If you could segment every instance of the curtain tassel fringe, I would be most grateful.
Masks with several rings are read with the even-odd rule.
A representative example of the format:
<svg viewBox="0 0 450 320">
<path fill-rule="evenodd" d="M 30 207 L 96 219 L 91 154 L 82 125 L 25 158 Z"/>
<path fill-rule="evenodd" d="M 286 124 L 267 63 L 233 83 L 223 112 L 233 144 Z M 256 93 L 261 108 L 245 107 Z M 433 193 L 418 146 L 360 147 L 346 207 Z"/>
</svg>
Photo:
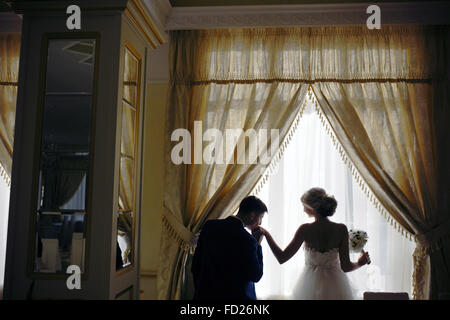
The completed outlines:
<svg viewBox="0 0 450 320">
<path fill-rule="evenodd" d="M 413 238 L 411 234 L 407 230 L 402 231 L 401 226 L 397 224 L 391 216 L 387 214 L 387 211 L 383 207 L 376 197 L 373 192 L 364 180 L 356 168 L 349 159 L 346 153 L 344 147 L 340 143 L 336 136 L 335 137 L 334 131 L 325 116 L 322 109 L 315 96 L 310 86 L 308 90 L 308 95 L 312 96 L 312 100 L 316 110 L 315 110 L 322 124 L 326 131 L 329 135 L 332 141 L 334 146 L 341 156 L 342 159 L 349 169 L 356 182 L 360 187 L 363 192 L 373 204 L 388 223 L 392 226 L 403 236 L 407 239 L 409 234 L 409 239 Z"/>
<path fill-rule="evenodd" d="M 266 182 L 267 182 L 269 177 L 275 172 L 278 167 L 279 162 L 282 158 L 286 149 L 291 141 L 298 127 L 303 114 L 304 110 L 306 106 L 307 99 L 304 99 L 299 111 L 290 128 L 284 139 L 284 140 L 276 154 L 273 158 L 271 162 L 265 170 L 263 174 L 259 180 L 256 184 L 254 195 L 258 195 L 261 191 Z M 307 95 L 310 96 L 311 92 L 310 93 L 309 89 Z"/>
<path fill-rule="evenodd" d="M 4 168 L 2 164 L 0 162 L 0 175 L 2 176 L 6 183 L 9 188 L 11 185 L 11 181 L 10 177 L 7 172 Z"/>
</svg>

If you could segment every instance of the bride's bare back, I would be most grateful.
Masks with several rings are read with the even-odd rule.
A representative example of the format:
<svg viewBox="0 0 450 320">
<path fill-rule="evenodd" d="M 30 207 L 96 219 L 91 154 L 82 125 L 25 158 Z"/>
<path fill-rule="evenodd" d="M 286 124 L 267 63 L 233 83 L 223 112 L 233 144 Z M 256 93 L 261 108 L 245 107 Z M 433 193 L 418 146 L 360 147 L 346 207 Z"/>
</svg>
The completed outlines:
<svg viewBox="0 0 450 320">
<path fill-rule="evenodd" d="M 339 258 L 342 270 L 346 272 L 351 271 L 355 269 L 355 264 L 351 262 L 349 252 L 348 234 L 347 227 L 343 224 L 336 223 L 332 222 L 327 219 L 318 219 L 314 223 L 302 225 L 299 229 L 303 235 L 303 239 L 306 246 L 311 249 L 322 253 L 330 251 L 337 248 L 339 251 Z M 368 254 L 366 259 L 369 259 Z"/>
<path fill-rule="evenodd" d="M 303 225 L 303 238 L 306 246 L 311 249 L 321 252 L 327 252 L 331 250 L 336 248 L 340 248 L 341 244 L 345 240 L 344 233 L 346 228 L 345 225 L 332 222 L 328 220 L 320 220 L 315 222 Z"/>
</svg>

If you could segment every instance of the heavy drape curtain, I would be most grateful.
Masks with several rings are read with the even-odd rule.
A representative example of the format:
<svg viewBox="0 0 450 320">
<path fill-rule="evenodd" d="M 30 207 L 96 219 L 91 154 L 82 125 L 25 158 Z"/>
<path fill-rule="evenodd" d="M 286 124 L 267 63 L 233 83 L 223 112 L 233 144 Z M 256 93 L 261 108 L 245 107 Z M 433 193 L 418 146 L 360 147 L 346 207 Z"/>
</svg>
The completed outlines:
<svg viewBox="0 0 450 320">
<path fill-rule="evenodd" d="M 86 169 L 89 161 L 84 157 L 68 156 L 66 157 L 58 157 L 56 158 L 43 168 L 43 175 L 45 176 L 44 187 L 48 192 L 44 198 L 44 208 L 52 210 L 65 209 L 85 209 L 85 203 L 83 202 L 85 198 L 85 190 L 80 187 L 85 188 Z M 77 207 L 73 207 L 76 203 Z"/>
<path fill-rule="evenodd" d="M 433 119 L 437 113 L 446 120 L 450 118 L 443 112 L 449 105 L 444 94 L 433 94 L 433 84 L 420 82 L 416 83 L 401 82 L 355 83 L 350 84 L 332 82 L 313 84 L 314 89 L 337 135 L 351 155 L 353 163 L 363 175 L 371 189 L 399 224 L 416 235 L 418 245 L 414 255 L 415 270 L 414 277 L 414 296 L 418 298 L 438 298 L 438 293 L 448 291 L 450 287 L 449 253 L 450 247 L 443 237 L 448 236 L 449 229 L 448 194 L 448 170 L 445 166 L 445 154 L 448 148 L 448 141 L 438 142 L 442 138 L 437 136 L 440 124 Z M 434 269 L 430 269 L 429 254 L 437 261 Z M 423 239 L 426 233 L 440 242 Z M 438 228 L 443 230 L 432 230 Z"/>
<path fill-rule="evenodd" d="M 54 167 L 48 169 L 56 174 L 56 178 L 54 183 L 55 197 L 55 203 L 50 206 L 52 208 L 62 208 L 68 201 L 72 199 L 82 184 L 86 175 L 87 159 L 79 157 L 68 157 L 66 158 L 60 158 L 56 167 Z M 85 209 L 84 202 L 81 207 L 70 207 L 70 209 Z M 85 193 L 84 189 L 79 191 Z"/>
<path fill-rule="evenodd" d="M 13 141 L 15 118 L 19 64 L 20 46 L 21 34 L 0 34 L 0 173 L 9 185 L 12 165 Z"/>
<path fill-rule="evenodd" d="M 415 255 L 416 298 L 428 298 L 427 262 L 431 256 L 431 274 L 436 284 L 432 289 L 434 293 L 448 289 L 448 247 L 443 240 L 449 230 L 444 227 L 449 215 L 446 201 L 448 173 L 444 165 L 447 158 L 444 119 L 448 119 L 448 101 L 446 95 L 448 90 L 446 58 L 447 54 L 448 32 L 446 28 L 411 26 L 383 26 L 382 30 L 369 30 L 364 26 L 341 27 L 285 28 L 181 31 L 171 33 L 171 78 L 166 133 L 165 225 L 170 232 L 163 232 L 158 287 L 160 298 L 182 298 L 190 295 L 189 249 L 192 241 L 206 219 L 227 216 L 233 212 L 242 197 L 249 193 L 262 174 L 265 165 L 213 164 L 175 165 L 171 160 L 171 133 L 178 128 L 187 128 L 192 135 L 195 120 L 202 120 L 203 132 L 208 128 L 217 128 L 223 132 L 225 128 L 280 128 L 280 140 L 283 140 L 299 109 L 307 86 L 311 84 L 324 114 L 349 157 L 368 187 L 367 195 L 373 193 L 392 216 L 404 229 L 418 236 L 419 245 Z M 442 245 L 431 250 L 430 245 L 439 239 Z M 250 141 L 247 150 L 254 150 Z"/>
<path fill-rule="evenodd" d="M 213 46 L 207 32 L 172 32 L 171 37 L 170 59 L 171 63 L 171 77 L 169 101 L 166 126 L 165 173 L 164 224 L 168 230 L 163 230 L 162 237 L 160 267 L 158 277 L 159 299 L 192 298 L 192 290 L 190 260 L 192 251 L 188 250 L 193 239 L 207 219 L 225 217 L 233 213 L 242 198 L 248 194 L 256 183 L 278 147 L 276 135 L 272 135 L 271 129 L 278 129 L 279 137 L 278 141 L 282 141 L 299 110 L 301 102 L 307 91 L 307 86 L 300 82 L 294 83 L 273 81 L 267 82 L 241 82 L 231 81 L 220 74 L 221 60 L 226 59 L 236 60 L 236 53 L 244 53 L 250 50 L 242 50 L 240 37 L 225 46 L 221 43 L 221 38 L 210 38 L 219 41 Z M 172 133 L 177 129 L 188 129 L 192 138 L 192 151 L 188 158 L 192 164 L 175 164 L 172 159 L 172 150 L 177 142 L 171 142 Z M 215 161 L 208 161 L 208 151 L 211 146 L 216 146 Z M 245 138 L 244 132 L 253 128 L 258 139 Z M 200 148 L 200 155 L 207 155 L 201 159 L 195 159 L 196 148 Z M 244 149 L 246 156 L 246 162 L 240 155 L 238 148 Z M 264 55 L 264 48 L 259 48 L 256 53 Z M 218 129 L 215 133 L 210 131 L 211 137 L 207 129 Z M 241 133 L 233 134 L 234 130 L 242 129 Z M 222 139 L 212 136 L 222 134 Z M 202 144 L 202 132 L 206 141 Z M 242 78 L 251 79 L 244 73 Z M 195 130 L 195 120 L 197 125 L 200 130 Z M 260 69 L 264 70 L 265 66 L 261 65 Z M 219 69 L 209 74 L 215 68 Z M 196 74 L 206 75 L 200 77 Z M 233 45 L 237 51 L 233 51 Z"/>
</svg>

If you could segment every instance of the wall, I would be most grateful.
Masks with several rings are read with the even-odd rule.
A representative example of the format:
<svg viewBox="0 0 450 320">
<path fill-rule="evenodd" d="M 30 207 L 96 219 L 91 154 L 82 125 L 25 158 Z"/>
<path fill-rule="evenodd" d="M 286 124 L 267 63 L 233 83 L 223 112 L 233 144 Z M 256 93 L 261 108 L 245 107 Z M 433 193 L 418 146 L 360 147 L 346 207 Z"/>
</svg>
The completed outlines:
<svg viewBox="0 0 450 320">
<path fill-rule="evenodd" d="M 159 255 L 161 231 L 162 229 L 161 219 L 163 208 L 164 164 L 164 137 L 165 115 L 167 97 L 168 81 L 168 45 L 166 44 L 157 49 L 150 51 L 148 61 L 149 67 L 148 71 L 145 118 L 144 127 L 144 134 L 143 187 L 141 234 L 141 278 L 140 283 L 141 295 L 141 299 L 157 299 L 156 288 L 156 279 L 159 262 Z"/>
</svg>

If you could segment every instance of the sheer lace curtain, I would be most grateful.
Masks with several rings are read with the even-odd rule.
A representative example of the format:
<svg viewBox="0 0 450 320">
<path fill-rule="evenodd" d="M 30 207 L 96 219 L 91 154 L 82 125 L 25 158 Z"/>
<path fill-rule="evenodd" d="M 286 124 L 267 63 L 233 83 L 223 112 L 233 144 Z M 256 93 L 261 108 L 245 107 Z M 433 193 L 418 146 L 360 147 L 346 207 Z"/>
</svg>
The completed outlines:
<svg viewBox="0 0 450 320">
<path fill-rule="evenodd" d="M 6 251 L 10 188 L 10 181 L 12 161 L 13 143 L 16 103 L 20 44 L 21 34 L 0 34 L 0 300 L 2 297 Z"/>
<path fill-rule="evenodd" d="M 390 225 L 364 193 L 340 155 L 323 125 L 311 100 L 307 100 L 306 106 L 296 131 L 274 171 L 257 195 L 268 205 L 269 212 L 264 218 L 262 226 L 267 228 L 282 248 L 286 247 L 301 224 L 314 221 L 303 212 L 303 207 L 300 202 L 300 196 L 309 188 L 318 186 L 322 187 L 330 194 L 334 195 L 338 202 L 338 208 L 331 220 L 335 222 L 344 223 L 350 228 L 360 229 L 368 232 L 369 240 L 365 249 L 370 252 L 372 263 L 351 273 L 347 273 L 354 288 L 356 297 L 361 299 L 364 291 L 375 291 L 406 292 L 411 296 L 412 292 L 413 254 L 415 243 L 402 235 Z M 263 278 L 256 285 L 257 296 L 261 299 L 275 298 L 288 299 L 304 266 L 303 246 L 292 259 L 280 266 L 264 240 L 263 249 L 265 266 Z M 351 254 L 353 260 L 357 260 L 358 254 Z"/>
<path fill-rule="evenodd" d="M 8 216 L 9 202 L 10 188 L 7 183 L 4 179 L 0 178 L 0 299 L 2 299 L 2 295 L 4 282 L 4 274 L 5 268 L 6 250 L 7 235 L 8 223 Z"/>
</svg>

